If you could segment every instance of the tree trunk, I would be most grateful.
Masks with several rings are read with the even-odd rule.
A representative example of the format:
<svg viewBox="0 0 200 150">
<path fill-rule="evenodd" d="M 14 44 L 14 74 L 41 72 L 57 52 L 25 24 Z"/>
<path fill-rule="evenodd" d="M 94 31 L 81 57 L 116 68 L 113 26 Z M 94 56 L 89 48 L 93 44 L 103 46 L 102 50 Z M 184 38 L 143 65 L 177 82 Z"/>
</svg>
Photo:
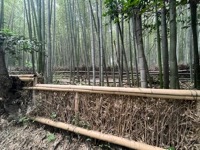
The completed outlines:
<svg viewBox="0 0 200 150">
<path fill-rule="evenodd" d="M 1 34 L 0 37 L 0 99 L 1 97 L 4 101 L 8 95 L 8 92 L 11 86 L 11 80 L 10 80 L 8 72 L 6 67 L 5 58 L 5 53 L 3 48 L 4 38 L 4 36 L 3 38 Z M 0 23 L 0 30 L 2 30 L 4 26 L 4 0 L 2 0 L 1 2 L 1 6 Z M 0 105 L 0 110 L 3 107 L 1 103 Z"/>
<path fill-rule="evenodd" d="M 104 57 L 103 42 L 103 28 L 102 24 L 103 26 L 102 21 L 102 0 L 100 0 L 99 15 L 99 32 L 100 46 L 100 69 L 101 77 L 101 81 L 100 85 L 103 86 L 104 86 L 104 71 L 103 73 L 104 69 L 104 61 L 103 63 Z"/>
<path fill-rule="evenodd" d="M 194 59 L 194 88 L 199 89 L 200 89 L 200 71 L 199 60 L 198 45 L 197 27 L 197 2 L 194 0 L 190 0 L 190 4 L 191 18 L 191 24 L 193 39 L 193 45 L 194 53 L 193 51 Z"/>
<path fill-rule="evenodd" d="M 48 50 L 47 64 L 45 65 L 47 65 L 46 70 L 46 79 L 47 83 L 52 83 L 53 78 L 52 77 L 52 64 L 53 66 L 52 61 L 52 40 L 51 27 L 52 23 L 51 25 L 52 13 L 52 1 L 49 0 L 48 3 L 48 22 L 47 26 L 48 30 L 47 34 L 48 36 L 47 40 Z"/>
<path fill-rule="evenodd" d="M 116 34 L 117 38 L 116 51 L 117 62 L 118 66 L 118 70 L 119 78 L 118 77 L 119 82 L 119 86 L 121 87 L 123 83 L 123 79 L 122 74 L 123 76 L 123 70 L 121 70 L 121 66 L 120 59 L 121 58 L 120 51 L 120 44 L 119 40 L 120 42 L 119 35 L 120 37 L 118 25 L 116 23 Z"/>
<path fill-rule="evenodd" d="M 128 27 L 129 31 L 128 29 L 129 33 L 129 46 L 130 60 L 130 64 L 131 78 L 131 82 L 130 86 L 134 86 L 134 82 L 133 71 L 133 56 L 132 47 L 131 32 L 131 19 L 129 19 Z"/>
<path fill-rule="evenodd" d="M 4 27 L 4 0 L 1 0 L 1 5 L 0 18 L 0 29 L 2 30 Z"/>
<path fill-rule="evenodd" d="M 166 13 L 165 0 L 163 0 L 163 4 L 164 4 L 162 9 L 161 12 L 161 26 L 162 34 L 161 32 L 162 36 L 162 52 L 163 68 L 163 78 L 164 82 L 163 87 L 166 89 L 170 88 L 169 87 L 169 61 L 168 46 L 167 30 L 166 17 Z"/>
<path fill-rule="evenodd" d="M 163 88 L 163 82 L 162 67 L 162 63 L 161 60 L 162 62 L 161 57 L 161 45 L 160 41 L 161 43 L 160 36 L 160 32 L 159 27 L 160 27 L 159 23 L 158 8 L 157 9 L 158 5 L 156 0 L 156 13 L 155 11 L 156 15 L 156 25 L 157 31 L 156 29 L 157 37 L 157 43 L 158 57 L 159 72 L 160 87 L 161 88 Z"/>
<path fill-rule="evenodd" d="M 179 89 L 179 85 L 178 70 L 177 61 L 176 48 L 177 36 L 176 38 L 177 33 L 176 24 L 176 0 L 170 0 L 169 6 L 170 10 L 170 88 L 175 89 Z"/>
<path fill-rule="evenodd" d="M 145 64 L 146 60 L 144 50 L 144 48 L 142 36 L 142 24 L 141 15 L 137 13 L 138 14 L 135 14 L 136 30 L 136 39 L 138 51 L 138 57 L 139 65 L 140 77 L 141 87 L 143 88 L 147 88 L 147 68 L 146 70 L 147 64 Z"/>
<path fill-rule="evenodd" d="M 139 71 L 138 67 L 137 54 L 137 50 L 136 45 L 137 47 L 136 40 L 136 35 L 135 37 L 136 33 L 136 24 L 135 19 L 136 18 L 132 17 L 132 22 L 133 34 L 134 36 L 133 37 L 134 51 L 134 58 L 136 73 L 136 77 L 137 87 L 139 87 Z"/>
<path fill-rule="evenodd" d="M 96 80 L 95 65 L 95 38 L 94 27 L 94 23 L 92 23 L 96 21 L 94 21 L 92 16 L 93 12 L 90 6 L 90 20 L 91 32 L 90 30 L 91 34 L 91 47 L 92 61 L 92 69 L 93 79 L 93 83 L 94 87 L 96 84 Z"/>
<path fill-rule="evenodd" d="M 8 94 L 8 92 L 11 86 L 11 81 L 9 77 L 5 62 L 5 54 L 3 48 L 3 41 L 4 40 L 0 39 L 0 98 L 3 98 L 3 100 L 6 99 L 6 98 Z"/>
<path fill-rule="evenodd" d="M 126 73 L 127 79 L 127 83 L 130 87 L 130 79 L 129 75 L 128 64 L 126 55 L 125 50 L 124 42 L 123 29 L 121 29 L 119 22 L 117 24 L 119 29 L 119 33 L 121 41 L 121 55 L 120 53 L 121 59 L 121 70 L 120 68 L 121 72 L 121 77 L 122 83 L 123 85 L 123 69 L 124 71 L 123 66 L 123 56 L 125 60 Z"/>
<path fill-rule="evenodd" d="M 114 50 L 113 34 L 112 24 L 112 20 L 110 17 L 110 29 L 111 33 L 110 31 L 111 44 L 112 56 L 112 60 L 111 58 L 112 62 L 112 72 L 113 84 L 114 88 L 116 86 L 115 73 L 115 63 Z"/>
</svg>

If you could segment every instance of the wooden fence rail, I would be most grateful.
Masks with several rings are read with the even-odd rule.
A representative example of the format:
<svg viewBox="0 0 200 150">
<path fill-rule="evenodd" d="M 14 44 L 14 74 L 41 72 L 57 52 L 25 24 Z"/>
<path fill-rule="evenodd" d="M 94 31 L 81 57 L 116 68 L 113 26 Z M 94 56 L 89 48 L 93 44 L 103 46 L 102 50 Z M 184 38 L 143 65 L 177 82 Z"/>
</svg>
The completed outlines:
<svg viewBox="0 0 200 150">
<path fill-rule="evenodd" d="M 95 93 L 108 94 L 127 95 L 146 97 L 159 98 L 170 99 L 189 100 L 200 100 L 200 91 L 198 90 L 182 90 L 162 89 L 157 89 L 137 88 L 127 88 L 115 87 L 111 87 L 91 86 L 85 86 L 67 85 L 63 85 L 45 84 L 37 84 L 33 87 L 27 87 L 24 89 L 35 90 L 54 91 L 70 91 L 86 93 Z"/>
</svg>

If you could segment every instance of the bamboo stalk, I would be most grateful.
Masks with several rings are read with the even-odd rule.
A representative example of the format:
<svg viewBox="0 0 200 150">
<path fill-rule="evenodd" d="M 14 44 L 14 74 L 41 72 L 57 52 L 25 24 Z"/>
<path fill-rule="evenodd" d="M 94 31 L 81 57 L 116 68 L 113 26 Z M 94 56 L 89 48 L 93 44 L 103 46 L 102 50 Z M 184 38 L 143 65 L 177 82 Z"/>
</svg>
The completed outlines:
<svg viewBox="0 0 200 150">
<path fill-rule="evenodd" d="M 30 82 L 34 81 L 34 78 L 28 77 L 19 77 L 20 80 L 25 82 L 29 82 L 32 81 Z"/>
<path fill-rule="evenodd" d="M 156 89 L 136 88 L 128 88 L 110 87 L 90 86 L 86 86 L 66 85 L 62 85 L 42 84 L 36 84 L 35 87 L 26 88 L 26 89 L 54 91 L 68 91 L 79 92 L 94 93 L 109 94 L 128 95 L 138 96 L 145 97 L 153 97 L 158 98 L 173 99 L 192 100 L 200 100 L 200 91 L 196 90 L 181 90 L 161 89 Z"/>
<path fill-rule="evenodd" d="M 74 100 L 75 98 L 74 103 L 75 101 L 75 110 L 74 108 L 75 112 L 76 117 L 77 116 L 79 112 L 79 96 L 78 92 L 76 92 L 75 96 Z"/>
<path fill-rule="evenodd" d="M 58 128 L 62 129 L 79 134 L 91 137 L 92 138 L 93 138 L 115 144 L 127 147 L 128 148 L 140 150 L 163 150 L 165 149 L 149 145 L 144 143 L 133 141 L 123 138 L 107 134 L 103 134 L 103 133 L 91 130 L 89 130 L 82 128 L 69 124 L 68 124 L 61 122 L 56 122 L 49 119 L 44 118 L 40 117 L 35 117 L 37 118 L 32 118 L 33 120 L 38 122 L 44 124 Z"/>
<path fill-rule="evenodd" d="M 191 96 L 197 97 L 200 96 L 200 90 L 181 90 L 163 89 L 158 89 L 140 88 L 132 88 L 114 87 L 110 87 L 92 86 L 86 86 L 68 85 L 62 85 L 44 84 L 36 84 L 36 87 L 43 87 L 54 88 L 58 88 L 63 89 L 61 88 L 68 89 L 74 89 L 91 90 L 102 91 L 117 92 L 138 93 L 155 94 L 168 95 Z"/>
<path fill-rule="evenodd" d="M 21 75 L 11 75 L 9 76 L 20 77 L 18 78 L 23 77 L 35 77 L 35 74 L 25 74 Z"/>
<path fill-rule="evenodd" d="M 68 91 L 73 92 L 90 93 L 107 94 L 122 95 L 126 95 L 142 97 L 160 98 L 164 99 L 168 99 L 173 100 L 171 99 L 182 100 L 200 100 L 200 98 L 199 96 L 185 95 L 177 95 L 173 94 L 175 95 L 160 94 L 148 93 L 131 92 L 115 91 L 106 91 L 94 90 L 80 89 L 64 88 L 42 87 L 27 87 L 23 89 L 28 90 L 36 90 L 53 91 L 59 91 L 63 92 Z"/>
</svg>

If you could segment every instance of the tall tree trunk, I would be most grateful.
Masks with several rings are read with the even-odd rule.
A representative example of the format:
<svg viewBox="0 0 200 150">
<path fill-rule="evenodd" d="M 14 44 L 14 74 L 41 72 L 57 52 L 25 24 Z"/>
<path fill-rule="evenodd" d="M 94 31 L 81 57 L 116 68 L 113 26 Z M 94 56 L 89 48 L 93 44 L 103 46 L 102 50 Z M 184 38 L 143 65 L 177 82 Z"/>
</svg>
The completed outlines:
<svg viewBox="0 0 200 150">
<path fill-rule="evenodd" d="M 157 30 L 156 28 L 157 38 L 157 43 L 158 57 L 159 72 L 160 87 L 161 88 L 163 88 L 163 82 L 162 67 L 162 63 L 161 60 L 162 62 L 161 57 L 161 45 L 160 41 L 161 43 L 160 36 L 160 31 L 159 26 L 160 28 L 159 22 L 158 9 L 158 5 L 157 7 L 158 3 L 156 0 L 156 13 L 155 11 L 156 15 L 156 26 Z"/>
<path fill-rule="evenodd" d="M 93 80 L 93 84 L 95 87 L 96 83 L 96 79 L 95 64 L 95 36 L 94 27 L 95 21 L 93 15 L 94 17 L 92 8 L 91 3 L 89 0 L 90 8 L 90 20 L 91 32 L 90 30 L 91 34 L 91 47 L 92 61 L 92 68 Z"/>
<path fill-rule="evenodd" d="M 133 30 L 132 28 L 133 32 L 133 37 L 134 51 L 134 58 L 135 62 L 136 76 L 137 87 L 139 87 L 139 76 L 138 67 L 137 54 L 137 50 L 136 46 L 137 48 L 136 39 L 136 24 L 135 20 L 136 22 L 135 17 L 132 17 L 132 26 Z"/>
<path fill-rule="evenodd" d="M 198 43 L 197 26 L 197 1 L 193 0 L 190 0 L 190 4 L 191 18 L 191 24 L 193 39 L 193 45 L 194 53 L 193 51 L 194 59 L 194 88 L 199 89 L 200 89 L 200 71 L 199 60 Z"/>
<path fill-rule="evenodd" d="M 138 51 L 138 57 L 139 65 L 140 77 L 141 87 L 143 88 L 147 88 L 147 70 L 148 72 L 147 67 L 146 60 L 144 50 L 144 48 L 142 36 L 142 25 L 141 14 L 137 13 L 135 14 L 136 32 L 135 30 L 136 34 L 136 39 Z"/>
<path fill-rule="evenodd" d="M 45 4 L 44 0 L 42 3 L 41 0 L 40 0 L 38 1 L 37 1 L 38 17 L 38 30 L 37 28 L 38 34 L 38 40 L 41 44 L 39 46 L 39 51 L 38 56 L 39 54 L 38 63 L 38 72 L 42 74 L 43 76 L 44 74 L 45 58 L 45 43 L 44 45 L 45 41 L 45 32 L 44 34 L 45 30 L 45 9 L 44 2 Z M 42 32 L 43 30 L 43 34 Z"/>
<path fill-rule="evenodd" d="M 111 33 L 110 31 L 111 44 L 111 48 L 112 54 L 111 53 L 112 57 L 111 56 L 112 59 L 112 72 L 113 84 L 114 88 L 116 86 L 115 73 L 115 63 L 114 50 L 113 34 L 112 24 L 112 20 L 110 17 L 110 29 Z"/>
<path fill-rule="evenodd" d="M 104 69 L 104 61 L 103 63 L 104 57 L 103 42 L 103 28 L 102 24 L 103 26 L 102 21 L 102 0 L 100 0 L 99 15 L 99 32 L 100 46 L 100 71 L 101 77 L 100 75 L 101 79 L 101 84 L 99 85 L 104 86 L 104 71 L 103 73 Z"/>
<path fill-rule="evenodd" d="M 129 19 L 128 25 L 129 31 L 128 29 L 129 33 L 128 37 L 129 43 L 129 50 L 130 56 L 129 60 L 130 58 L 130 63 L 131 77 L 131 82 L 130 86 L 134 86 L 134 82 L 133 69 L 133 57 L 132 46 L 131 31 L 131 19 Z"/>
<path fill-rule="evenodd" d="M 0 38 L 0 98 L 4 98 L 3 99 L 7 97 L 8 92 L 11 86 L 11 82 L 9 78 L 8 72 L 6 67 L 5 58 L 5 54 L 3 48 L 3 43 L 4 39 Z"/>
<path fill-rule="evenodd" d="M 169 87 L 169 61 L 168 46 L 167 30 L 166 17 L 166 13 L 165 0 L 163 0 L 163 7 L 161 11 L 161 26 L 162 34 L 161 32 L 162 36 L 162 52 L 163 68 L 163 76 L 164 82 L 163 87 L 166 89 L 170 88 Z"/>
<path fill-rule="evenodd" d="M 5 59 L 5 55 L 3 45 L 4 47 L 4 36 L 3 38 L 0 34 L 0 98 L 3 98 L 1 99 L 6 100 L 8 95 L 9 95 L 8 92 L 11 87 L 11 83 L 12 84 L 10 79 L 9 76 L 6 66 Z M 1 1 L 0 22 L 0 30 L 2 30 L 4 26 L 3 23 L 4 25 L 4 0 Z M 4 108 L 3 107 L 3 105 L 0 100 L 0 109 Z"/>
<path fill-rule="evenodd" d="M 125 62 L 126 72 L 127 79 L 127 83 L 130 87 L 130 79 L 128 67 L 127 57 L 126 56 L 124 42 L 123 29 L 121 29 L 119 22 L 117 24 L 119 29 L 119 33 L 121 41 L 121 55 L 120 53 L 121 59 L 121 65 L 120 63 L 121 67 L 120 69 L 121 71 L 121 79 L 123 84 L 123 69 L 124 71 L 123 66 L 123 56 L 125 58 Z"/>
<path fill-rule="evenodd" d="M 121 70 L 121 65 L 120 60 L 121 56 L 120 51 L 120 40 L 119 36 L 120 38 L 119 29 L 118 25 L 116 25 L 116 33 L 117 39 L 116 50 L 116 54 L 118 67 L 119 80 L 118 78 L 119 82 L 119 86 L 121 87 L 123 83 L 123 79 L 122 74 L 123 76 L 123 70 Z"/>
<path fill-rule="evenodd" d="M 1 0 L 1 5 L 0 18 L 0 29 L 2 30 L 4 27 L 4 0 Z"/>
<path fill-rule="evenodd" d="M 53 53 L 52 51 L 53 54 L 52 59 L 52 63 L 51 61 L 52 65 L 52 68 L 51 81 L 53 81 L 53 70 L 55 66 L 53 65 L 55 65 L 55 61 L 56 47 L 56 0 L 54 0 L 53 6 L 54 4 L 53 9 L 53 17 L 54 15 L 53 20 L 53 40 L 52 49 Z"/>
<path fill-rule="evenodd" d="M 26 6 L 26 1 L 24 0 L 24 4 L 26 12 L 26 17 L 28 28 L 29 38 L 32 42 L 33 38 L 32 33 L 33 28 L 32 27 L 33 25 L 32 24 L 31 9 L 31 5 L 30 0 L 27 1 L 28 3 L 27 2 L 28 8 Z M 31 54 L 32 66 L 32 70 L 34 74 L 35 72 L 35 55 L 33 50 L 31 50 Z"/>
<path fill-rule="evenodd" d="M 176 48 L 177 36 L 176 38 L 177 33 L 176 22 L 176 0 L 170 0 L 169 4 L 170 14 L 170 88 L 175 89 L 179 89 L 179 85 L 178 70 L 177 61 Z"/>
<path fill-rule="evenodd" d="M 52 83 L 52 40 L 51 35 L 52 37 L 51 31 L 51 27 L 52 11 L 52 0 L 49 0 L 48 3 L 48 25 L 47 23 L 48 33 L 47 31 L 48 35 L 47 41 L 48 47 L 48 53 L 47 62 L 46 75 L 47 83 Z"/>
</svg>

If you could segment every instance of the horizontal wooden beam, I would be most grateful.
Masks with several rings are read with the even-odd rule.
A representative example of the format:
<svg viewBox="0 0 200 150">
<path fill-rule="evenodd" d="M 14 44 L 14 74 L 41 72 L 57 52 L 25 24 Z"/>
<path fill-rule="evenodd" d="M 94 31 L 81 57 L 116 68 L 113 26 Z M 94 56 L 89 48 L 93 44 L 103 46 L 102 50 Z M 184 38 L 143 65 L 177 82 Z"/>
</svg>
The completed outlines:
<svg viewBox="0 0 200 150">
<path fill-rule="evenodd" d="M 34 78 L 28 77 L 19 77 L 20 80 L 26 82 L 30 82 L 34 81 Z"/>
<path fill-rule="evenodd" d="M 23 77 L 35 77 L 37 75 L 33 74 L 29 74 L 17 75 L 11 75 L 13 74 L 9 75 L 9 76 L 20 77 L 18 78 Z"/>
<path fill-rule="evenodd" d="M 160 98 L 167 99 L 171 99 L 190 100 L 200 100 L 200 91 L 198 90 L 182 90 L 162 89 L 158 89 L 138 88 L 129 88 L 115 87 L 111 87 L 91 86 L 87 86 L 67 85 L 62 85 L 44 84 L 36 84 L 36 86 L 32 87 L 27 87 L 23 89 L 32 90 L 37 90 L 56 91 L 70 91 L 74 92 L 93 93 L 108 94 L 127 95 L 137 96 L 144 97 Z"/>
<path fill-rule="evenodd" d="M 56 122 L 49 119 L 44 118 L 40 117 L 35 117 L 37 118 L 31 118 L 35 121 L 44 124 L 54 127 L 58 128 L 72 132 L 86 136 L 100 140 L 115 144 L 123 146 L 129 148 L 139 150 L 163 150 L 165 149 L 149 145 L 141 142 L 137 142 L 132 140 L 130 140 L 123 138 L 108 134 L 106 134 L 99 132 L 91 130 L 89 130 L 82 128 L 69 124 L 68 124 L 61 122 Z"/>
</svg>

